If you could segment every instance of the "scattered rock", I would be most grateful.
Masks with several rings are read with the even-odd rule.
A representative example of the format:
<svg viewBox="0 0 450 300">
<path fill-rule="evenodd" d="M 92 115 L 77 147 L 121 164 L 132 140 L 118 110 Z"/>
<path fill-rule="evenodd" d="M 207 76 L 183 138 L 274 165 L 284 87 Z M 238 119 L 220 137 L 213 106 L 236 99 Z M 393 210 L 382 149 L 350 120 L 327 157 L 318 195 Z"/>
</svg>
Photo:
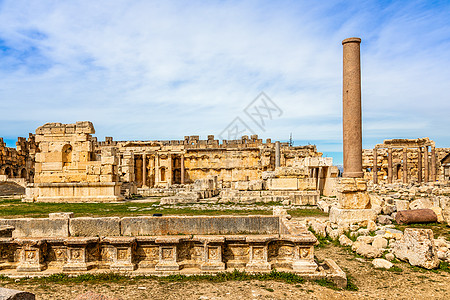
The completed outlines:
<svg viewBox="0 0 450 300">
<path fill-rule="evenodd" d="M 381 237 L 378 236 L 373 239 L 372 246 L 378 249 L 383 249 L 387 248 L 388 244 L 388 240 L 382 237 Z"/>
<path fill-rule="evenodd" d="M 387 260 L 379 258 L 377 258 L 373 260 L 372 263 L 375 268 L 379 268 L 390 269 L 393 265 L 392 263 Z"/>
<path fill-rule="evenodd" d="M 371 244 L 373 242 L 374 238 L 375 237 L 369 236 L 359 236 L 357 239 L 358 242 L 361 242 L 367 244 Z"/>
<path fill-rule="evenodd" d="M 376 223 L 374 221 L 370 220 L 369 220 L 367 225 L 367 229 L 371 232 L 372 232 L 376 231 L 377 227 Z"/>
<path fill-rule="evenodd" d="M 439 261 L 433 237 L 433 231 L 430 229 L 426 229 L 406 228 L 402 239 L 396 243 L 393 252 L 398 259 L 408 261 L 411 265 L 418 266 L 428 269 L 433 269 L 439 267 Z"/>
<path fill-rule="evenodd" d="M 395 255 L 393 253 L 389 253 L 385 255 L 386 260 L 391 261 L 393 261 L 395 259 Z"/>
<path fill-rule="evenodd" d="M 387 215 L 378 215 L 377 218 L 377 222 L 383 225 L 392 224 L 392 222 L 393 218 Z"/>
<path fill-rule="evenodd" d="M 445 221 L 443 216 L 442 209 L 439 207 L 434 206 L 430 208 L 435 213 L 437 217 L 437 222 L 440 223 L 444 223 Z"/>
<path fill-rule="evenodd" d="M 377 258 L 382 256 L 382 252 L 381 249 L 378 249 L 368 244 L 362 243 L 360 243 L 356 249 L 357 254 L 358 254 L 367 258 Z M 355 245 L 357 243 L 356 241 Z"/>
<path fill-rule="evenodd" d="M 35 295 L 31 293 L 23 291 L 11 289 L 4 288 L 0 288 L 0 299 L 3 300 L 35 300 Z"/>
<path fill-rule="evenodd" d="M 352 246 L 353 244 L 353 243 L 347 236 L 343 235 L 342 234 L 339 238 L 339 241 L 342 246 Z"/>
<path fill-rule="evenodd" d="M 409 207 L 411 210 L 416 209 L 428 209 L 434 206 L 433 205 L 433 204 L 429 199 L 423 198 L 412 201 L 409 205 Z"/>
</svg>

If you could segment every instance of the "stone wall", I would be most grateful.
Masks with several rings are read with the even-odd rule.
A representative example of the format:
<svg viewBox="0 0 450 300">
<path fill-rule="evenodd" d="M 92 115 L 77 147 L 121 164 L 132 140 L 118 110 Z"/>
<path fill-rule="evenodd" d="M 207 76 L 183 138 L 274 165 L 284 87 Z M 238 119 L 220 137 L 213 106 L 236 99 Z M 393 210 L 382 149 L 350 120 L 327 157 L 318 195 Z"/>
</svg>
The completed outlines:
<svg viewBox="0 0 450 300">
<path fill-rule="evenodd" d="M 0 138 L 0 176 L 1 174 L 0 180 L 4 181 L 15 178 L 22 178 L 26 181 L 32 181 L 34 176 L 34 157 L 37 151 L 37 147 L 34 139 L 34 135 L 30 134 L 28 140 L 24 138 L 20 137 L 16 143 L 16 149 L 14 148 L 7 147 L 2 138 Z"/>
</svg>

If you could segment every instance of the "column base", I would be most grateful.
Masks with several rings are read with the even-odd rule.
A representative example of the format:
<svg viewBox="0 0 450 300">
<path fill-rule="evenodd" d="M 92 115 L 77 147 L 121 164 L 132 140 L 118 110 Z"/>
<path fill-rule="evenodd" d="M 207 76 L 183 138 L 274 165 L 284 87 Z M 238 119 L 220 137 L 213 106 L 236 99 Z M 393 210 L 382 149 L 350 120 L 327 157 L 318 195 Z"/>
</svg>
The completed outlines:
<svg viewBox="0 0 450 300">
<path fill-rule="evenodd" d="M 364 173 L 362 171 L 354 172 L 346 172 L 344 171 L 342 175 L 343 178 L 362 178 L 364 177 Z"/>
<path fill-rule="evenodd" d="M 297 260 L 292 263 L 292 269 L 297 272 L 304 273 L 309 273 L 313 272 L 317 269 L 318 265 L 313 261 L 309 260 Z"/>
</svg>

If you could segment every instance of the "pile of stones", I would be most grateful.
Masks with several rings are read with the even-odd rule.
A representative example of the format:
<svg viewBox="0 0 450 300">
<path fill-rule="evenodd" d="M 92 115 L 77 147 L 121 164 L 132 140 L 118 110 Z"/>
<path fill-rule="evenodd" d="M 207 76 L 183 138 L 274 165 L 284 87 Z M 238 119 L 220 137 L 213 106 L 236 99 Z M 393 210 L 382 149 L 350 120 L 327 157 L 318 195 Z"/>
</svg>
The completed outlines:
<svg viewBox="0 0 450 300">
<path fill-rule="evenodd" d="M 307 219 L 304 224 L 313 231 L 317 236 L 326 237 L 339 241 L 340 245 L 351 248 L 352 251 L 368 259 L 373 259 L 372 263 L 375 267 L 388 269 L 393 266 L 392 261 L 396 259 L 408 262 L 412 265 L 430 269 L 434 269 L 439 267 L 441 261 L 446 262 L 450 262 L 450 241 L 441 237 L 434 240 L 433 231 L 429 229 L 406 228 L 405 232 L 395 229 L 395 225 L 376 223 L 373 221 L 367 221 L 351 224 L 335 224 L 328 221 L 324 221 L 317 219 Z"/>
</svg>

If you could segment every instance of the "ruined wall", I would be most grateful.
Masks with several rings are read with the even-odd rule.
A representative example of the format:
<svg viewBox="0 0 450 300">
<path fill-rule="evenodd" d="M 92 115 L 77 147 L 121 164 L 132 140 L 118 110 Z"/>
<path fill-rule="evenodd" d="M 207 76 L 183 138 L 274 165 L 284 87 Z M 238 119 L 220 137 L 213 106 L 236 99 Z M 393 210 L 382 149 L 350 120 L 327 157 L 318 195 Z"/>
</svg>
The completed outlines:
<svg viewBox="0 0 450 300">
<path fill-rule="evenodd" d="M 421 138 L 417 139 L 403 139 L 385 140 L 383 144 L 376 145 L 377 149 L 377 174 L 379 183 L 388 183 L 388 148 L 392 148 L 392 182 L 403 182 L 404 172 L 403 168 L 404 160 L 404 151 L 406 151 L 406 169 L 407 181 L 419 182 L 419 157 L 421 158 L 421 173 L 422 181 L 425 181 L 426 167 L 428 167 L 429 181 L 432 181 L 433 167 L 433 153 L 431 149 L 434 149 L 435 155 L 435 169 L 437 181 L 447 181 L 450 179 L 444 175 L 448 172 L 450 176 L 450 166 L 446 167 L 445 159 L 450 153 L 450 148 L 435 148 L 434 147 L 434 142 L 426 138 Z M 363 164 L 364 178 L 373 182 L 374 174 L 373 170 L 374 164 L 374 149 L 363 149 Z M 428 152 L 428 165 L 425 160 L 425 144 L 429 147 L 431 151 Z M 419 156 L 419 148 L 422 149 Z M 449 171 L 446 171 L 447 167 Z"/>
<path fill-rule="evenodd" d="M 7 147 L 2 138 L 0 138 L 0 181 L 16 178 L 22 178 L 24 182 L 29 181 L 33 181 L 34 173 L 34 159 L 35 155 L 38 150 L 34 139 L 34 135 L 30 134 L 28 139 L 21 137 L 19 137 L 16 143 L 16 149 Z"/>
<path fill-rule="evenodd" d="M 276 144 L 269 139 L 264 143 L 256 134 L 250 137 L 244 136 L 239 140 L 224 140 L 220 144 L 219 140 L 215 140 L 213 135 L 209 135 L 207 140 L 200 140 L 198 136 L 186 136 L 184 140 L 160 141 L 114 141 L 109 136 L 103 142 L 96 142 L 99 151 L 105 148 L 116 147 L 119 155 L 119 175 L 122 182 L 136 182 L 139 187 L 166 187 L 173 184 L 192 183 L 196 180 L 212 176 L 217 176 L 219 181 L 223 182 L 225 187 L 229 187 L 231 182 L 255 180 L 261 179 L 263 171 L 275 171 L 275 150 Z M 287 143 L 280 143 L 280 162 L 282 167 L 294 167 L 305 164 L 305 159 L 313 157 L 321 157 L 322 153 L 317 152 L 315 145 L 292 147 Z M 331 157 L 324 166 L 332 165 Z M 314 163 L 310 166 L 319 168 L 319 163 L 315 167 Z M 328 171 L 325 171 L 322 176 L 326 175 Z"/>
<path fill-rule="evenodd" d="M 40 152 L 36 154 L 34 185 L 27 190 L 27 199 L 31 201 L 107 201 L 120 199 L 120 185 L 118 181 L 118 159 L 114 148 L 105 148 L 99 154 L 95 153 L 93 140 L 91 136 L 95 131 L 91 122 L 78 122 L 74 124 L 48 123 L 36 129 L 36 142 L 39 146 Z"/>
</svg>

